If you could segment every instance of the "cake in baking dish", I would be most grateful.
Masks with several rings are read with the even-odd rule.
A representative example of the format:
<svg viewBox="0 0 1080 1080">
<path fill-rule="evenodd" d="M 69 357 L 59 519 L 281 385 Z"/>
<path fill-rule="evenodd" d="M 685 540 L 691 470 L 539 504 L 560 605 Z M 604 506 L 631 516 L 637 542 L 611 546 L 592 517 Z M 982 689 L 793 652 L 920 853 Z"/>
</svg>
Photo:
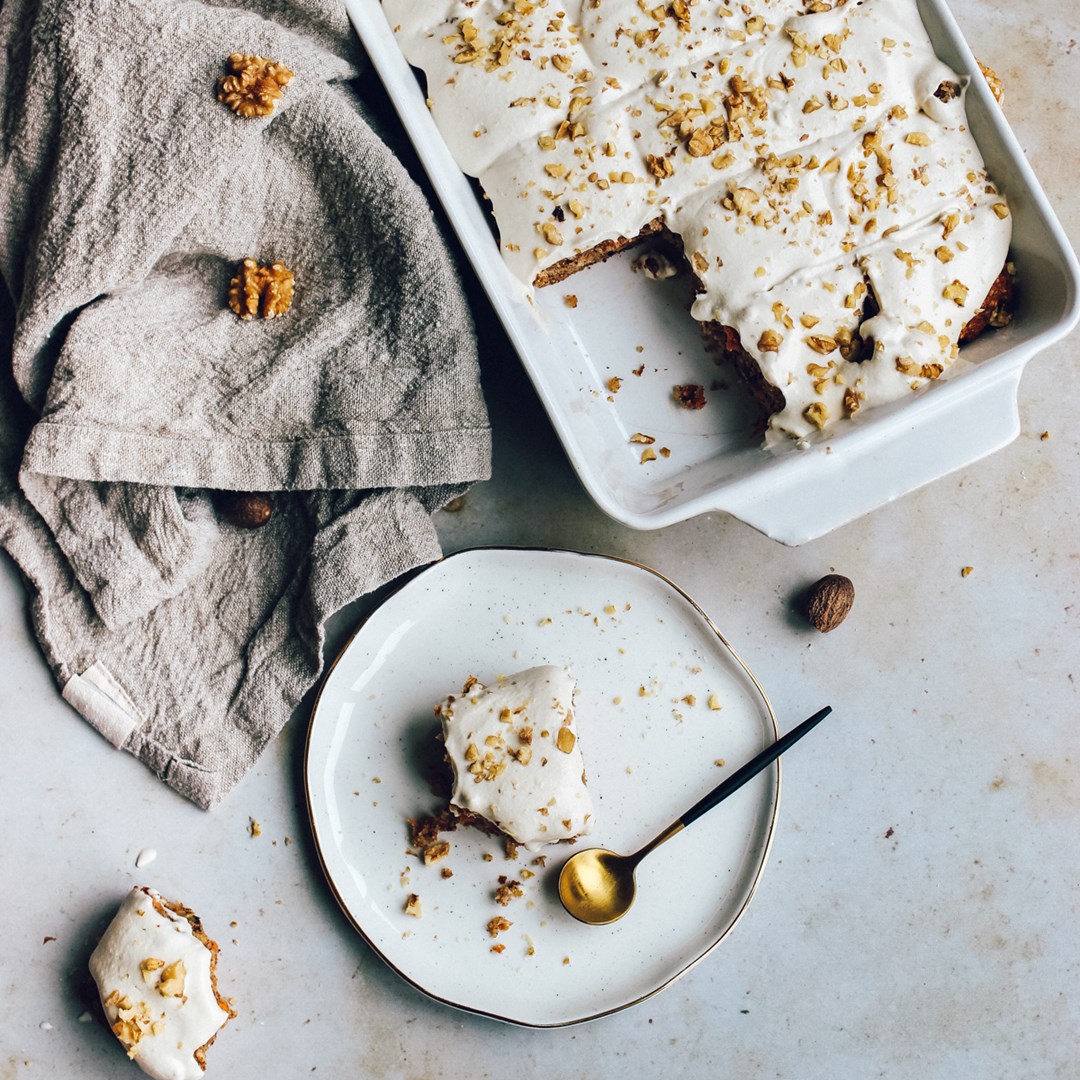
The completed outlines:
<svg viewBox="0 0 1080 1080">
<path fill-rule="evenodd" d="M 109 1025 L 131 1058 L 154 1080 L 199 1080 L 206 1067 L 206 1050 L 235 1011 L 218 991 L 216 972 L 218 944 L 207 936 L 198 917 L 184 905 L 166 899 L 149 887 L 132 888 L 91 956 L 89 964 Z"/>
<path fill-rule="evenodd" d="M 488 687 L 470 677 L 459 694 L 448 696 L 435 710 L 441 721 L 446 757 L 454 774 L 450 806 L 456 819 L 467 824 L 488 823 L 513 841 L 533 851 L 561 841 L 573 841 L 590 830 L 593 812 L 574 715 L 575 681 L 563 667 L 544 664 L 501 679 Z"/>
<path fill-rule="evenodd" d="M 1006 320 L 1010 279 L 1003 273 L 1011 236 L 1010 206 L 988 176 L 964 113 L 967 80 L 937 59 L 914 0 L 749 0 L 670 0 L 383 0 L 384 10 L 407 59 L 425 72 L 432 114 L 462 170 L 477 178 L 493 209 L 503 256 L 516 275 L 535 286 L 550 284 L 648 235 L 664 234 L 679 247 L 699 287 L 692 312 L 711 342 L 737 359 L 771 414 L 767 439 L 801 438 L 871 405 L 898 398 L 937 379 L 955 360 L 962 335 Z"/>
</svg>

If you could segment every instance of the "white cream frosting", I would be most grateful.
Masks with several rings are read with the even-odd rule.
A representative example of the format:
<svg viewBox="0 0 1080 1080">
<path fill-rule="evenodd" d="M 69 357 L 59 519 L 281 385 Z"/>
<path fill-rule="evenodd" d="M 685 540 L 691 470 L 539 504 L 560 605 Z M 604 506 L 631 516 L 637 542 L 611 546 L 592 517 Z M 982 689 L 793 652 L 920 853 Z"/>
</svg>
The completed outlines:
<svg viewBox="0 0 1080 1080">
<path fill-rule="evenodd" d="M 499 680 L 490 688 L 470 679 L 461 695 L 452 695 L 439 705 L 447 757 L 455 773 L 451 804 L 485 817 L 517 842 L 532 850 L 588 833 L 594 809 L 586 784 L 574 713 L 575 682 L 564 668 L 545 664 Z"/>
<path fill-rule="evenodd" d="M 157 1080 L 199 1080 L 205 1073 L 193 1053 L 208 1042 L 230 1017 L 216 999 L 211 979 L 211 950 L 193 934 L 189 920 L 167 909 L 160 895 L 151 889 L 137 886 L 129 893 L 91 957 L 89 967 L 97 985 L 107 1020 L 143 1071 Z"/>
<path fill-rule="evenodd" d="M 850 0 L 832 5 L 818 0 L 673 0 L 669 4 L 631 0 L 382 0 L 405 57 L 426 73 L 432 113 L 461 169 L 478 178 L 492 205 L 504 257 L 516 274 L 530 283 L 540 271 L 609 239 L 635 235 L 657 217 L 679 237 L 703 288 L 692 310 L 696 320 L 730 326 L 787 404 L 771 421 L 769 438 L 802 437 L 856 410 L 921 388 L 955 362 L 960 329 L 976 313 L 1006 259 L 1011 235 L 1008 205 L 989 179 L 966 122 L 963 79 L 937 59 L 913 0 Z M 851 334 L 875 341 L 873 354 L 859 363 L 844 357 Z M 862 321 L 868 289 L 881 310 Z M 957 91 L 947 102 L 934 95 L 944 82 Z"/>
</svg>

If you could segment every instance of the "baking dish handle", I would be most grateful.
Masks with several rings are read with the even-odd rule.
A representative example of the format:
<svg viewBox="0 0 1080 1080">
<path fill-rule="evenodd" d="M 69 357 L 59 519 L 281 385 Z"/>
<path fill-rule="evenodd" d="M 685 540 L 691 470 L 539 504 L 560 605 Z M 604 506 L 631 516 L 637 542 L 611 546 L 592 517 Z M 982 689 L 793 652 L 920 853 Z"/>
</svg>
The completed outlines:
<svg viewBox="0 0 1080 1080">
<path fill-rule="evenodd" d="M 963 392 L 962 408 L 947 408 L 945 401 L 922 400 L 918 416 L 898 412 L 895 424 L 850 432 L 850 437 L 816 445 L 767 471 L 769 483 L 757 482 L 725 492 L 722 509 L 781 543 L 794 546 L 821 536 L 944 475 L 965 466 L 1010 443 L 1019 433 L 1018 389 L 1023 363 L 1000 372 L 998 378 L 959 380 L 948 387 L 949 392 Z"/>
</svg>

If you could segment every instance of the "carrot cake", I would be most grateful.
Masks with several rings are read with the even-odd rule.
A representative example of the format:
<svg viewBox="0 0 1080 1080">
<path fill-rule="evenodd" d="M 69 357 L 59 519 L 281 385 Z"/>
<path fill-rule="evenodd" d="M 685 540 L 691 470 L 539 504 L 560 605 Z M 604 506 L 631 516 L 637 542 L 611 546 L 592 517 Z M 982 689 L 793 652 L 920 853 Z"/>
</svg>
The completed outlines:
<svg viewBox="0 0 1080 1080">
<path fill-rule="evenodd" d="M 498 680 L 489 687 L 470 677 L 459 695 L 450 695 L 435 708 L 442 724 L 446 756 L 453 772 L 452 809 L 458 816 L 482 818 L 517 843 L 533 851 L 559 841 L 571 841 L 589 831 L 593 814 L 575 722 L 574 708 L 575 682 L 564 668 L 544 664 Z"/>
<path fill-rule="evenodd" d="M 772 411 L 766 441 L 804 437 L 864 408 L 898 398 L 935 380 L 954 363 L 963 331 L 1008 319 L 1002 304 L 1009 282 L 999 280 L 1012 236 L 1009 205 L 990 179 L 967 123 L 964 99 L 968 80 L 937 59 L 914 0 L 753 0 L 740 4 L 706 0 L 383 0 L 384 10 L 407 59 L 426 73 L 430 108 L 462 170 L 478 178 L 493 210 L 504 258 L 519 278 L 541 287 L 653 233 L 675 236 L 699 285 L 692 316 L 754 371 Z"/>
<path fill-rule="evenodd" d="M 235 1013 L 218 992 L 216 974 L 218 947 L 204 932 L 199 918 L 182 904 L 167 900 L 149 887 L 136 887 L 129 893 L 91 956 L 89 964 L 109 1025 L 131 1058 L 154 1080 L 199 1080 L 206 1068 L 205 1054 L 219 1031 Z"/>
</svg>

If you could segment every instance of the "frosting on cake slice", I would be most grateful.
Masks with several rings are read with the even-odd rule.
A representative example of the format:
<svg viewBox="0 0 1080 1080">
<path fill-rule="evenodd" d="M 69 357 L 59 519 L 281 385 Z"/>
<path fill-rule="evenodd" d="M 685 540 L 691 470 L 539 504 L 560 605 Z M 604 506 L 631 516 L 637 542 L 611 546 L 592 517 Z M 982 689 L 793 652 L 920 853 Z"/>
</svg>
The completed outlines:
<svg viewBox="0 0 1080 1080">
<path fill-rule="evenodd" d="M 198 917 L 178 903 L 167 901 L 151 888 L 137 887 L 130 891 L 88 962 L 109 1024 L 129 1055 L 154 1080 L 199 1080 L 205 1071 L 205 1049 L 234 1013 L 217 991 L 215 970 L 218 946 L 203 931 Z"/>
<path fill-rule="evenodd" d="M 442 722 L 446 754 L 454 773 L 452 807 L 481 816 L 517 842 L 532 850 L 588 833 L 594 813 L 575 724 L 574 703 L 576 683 L 564 668 L 545 664 L 499 680 L 490 688 L 470 677 L 460 695 L 450 695 L 435 709 Z"/>
</svg>

